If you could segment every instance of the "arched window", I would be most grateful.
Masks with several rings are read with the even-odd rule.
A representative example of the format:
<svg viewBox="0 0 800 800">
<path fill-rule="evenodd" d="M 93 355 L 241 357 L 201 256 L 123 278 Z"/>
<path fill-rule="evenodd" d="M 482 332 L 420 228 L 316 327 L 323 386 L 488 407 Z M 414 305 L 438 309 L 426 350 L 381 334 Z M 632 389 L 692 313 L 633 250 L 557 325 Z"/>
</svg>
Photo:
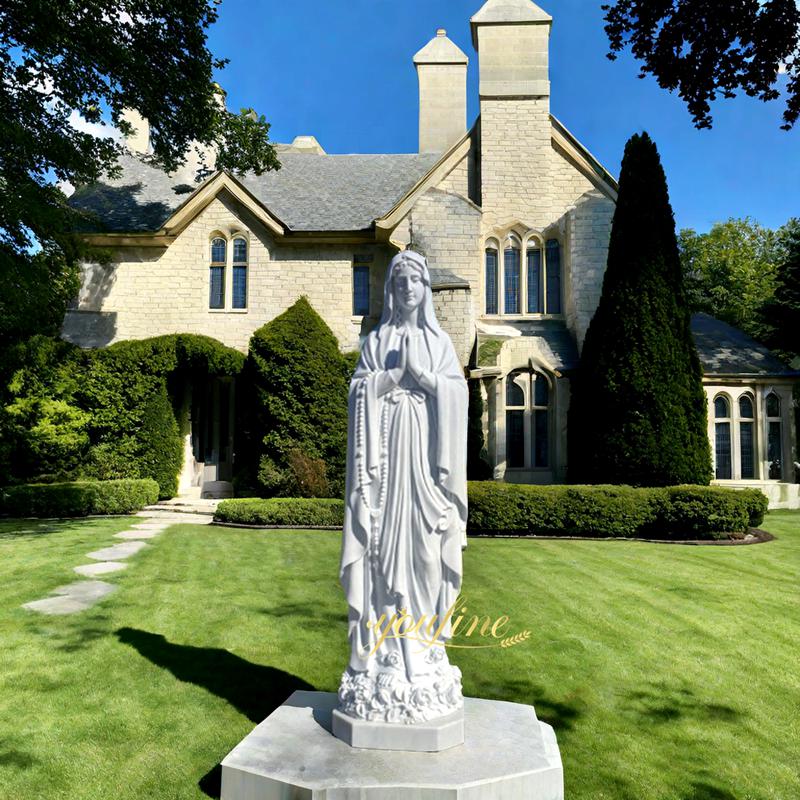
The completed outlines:
<svg viewBox="0 0 800 800">
<path fill-rule="evenodd" d="M 738 401 L 739 417 L 740 478 L 745 479 L 751 479 L 755 477 L 754 417 L 754 406 L 752 397 L 748 395 L 741 395 Z"/>
<path fill-rule="evenodd" d="M 779 480 L 783 477 L 782 429 L 781 406 L 780 397 L 774 392 L 770 392 L 766 398 L 767 434 L 767 458 L 769 465 L 769 478 Z"/>
<path fill-rule="evenodd" d="M 550 464 L 550 419 L 549 412 L 551 400 L 550 386 L 546 375 L 531 369 L 519 369 L 506 375 L 506 459 L 508 468 L 546 469 Z"/>
<path fill-rule="evenodd" d="M 521 314 L 521 251 L 518 242 L 515 237 L 509 237 L 504 250 L 504 314 Z"/>
<path fill-rule="evenodd" d="M 546 314 L 561 314 L 561 263 L 560 248 L 558 240 L 554 239 L 549 239 L 546 244 L 546 256 L 545 260 L 546 278 Z"/>
<path fill-rule="evenodd" d="M 507 466 L 511 468 L 521 468 L 525 466 L 525 389 L 526 373 L 520 370 L 509 374 L 506 379 L 506 410 Z"/>
<path fill-rule="evenodd" d="M 226 256 L 227 244 L 226 240 L 220 237 L 215 237 L 211 243 L 209 297 L 209 308 L 214 309 L 223 309 L 225 305 L 225 278 Z"/>
<path fill-rule="evenodd" d="M 715 461 L 716 465 L 715 474 L 716 479 L 732 479 L 730 402 L 725 396 L 719 395 L 714 399 L 715 433 Z"/>
<path fill-rule="evenodd" d="M 543 266 L 542 249 L 536 242 L 530 242 L 527 251 L 527 313 L 532 314 L 544 313 Z"/>
<path fill-rule="evenodd" d="M 247 305 L 248 271 L 248 243 L 246 239 L 242 237 L 238 237 L 233 240 L 232 291 L 232 307 L 236 309 L 245 309 Z"/>
<path fill-rule="evenodd" d="M 485 252 L 485 314 L 496 314 L 499 312 L 498 305 L 498 252 L 496 248 L 488 247 Z"/>
</svg>

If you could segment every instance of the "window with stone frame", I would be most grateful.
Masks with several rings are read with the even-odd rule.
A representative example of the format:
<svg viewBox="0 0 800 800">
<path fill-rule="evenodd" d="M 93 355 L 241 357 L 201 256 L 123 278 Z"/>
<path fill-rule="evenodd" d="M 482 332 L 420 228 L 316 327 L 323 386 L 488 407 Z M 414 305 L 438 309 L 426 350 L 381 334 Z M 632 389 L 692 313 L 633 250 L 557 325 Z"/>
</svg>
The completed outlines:
<svg viewBox="0 0 800 800">
<path fill-rule="evenodd" d="M 783 432 L 781 410 L 781 402 L 779 397 L 774 391 L 767 394 L 765 399 L 767 446 L 768 476 L 771 479 L 780 480 L 783 476 L 783 445 L 782 438 Z"/>
<path fill-rule="evenodd" d="M 494 238 L 487 240 L 484 251 L 484 314 L 491 315 L 527 316 L 534 315 L 562 315 L 562 263 L 560 241 L 555 238 L 542 239 L 538 234 L 527 234 L 524 238 L 510 231 L 503 240 L 501 248 L 500 239 Z"/>
<path fill-rule="evenodd" d="M 217 236 L 212 239 L 210 245 L 209 297 L 209 308 L 214 310 L 225 309 L 225 276 L 227 257 L 227 242 L 224 238 Z"/>
<path fill-rule="evenodd" d="M 731 417 L 731 411 L 730 400 L 727 396 L 720 394 L 715 397 L 714 402 L 715 458 L 715 478 L 719 480 L 728 480 L 733 478 L 732 464 Z"/>
<path fill-rule="evenodd" d="M 246 309 L 248 301 L 248 240 L 240 235 L 233 239 L 232 288 L 232 309 Z"/>
<path fill-rule="evenodd" d="M 370 312 L 370 266 L 373 259 L 373 255 L 355 255 L 353 259 L 352 276 L 353 303 L 352 307 L 354 316 L 368 316 Z"/>
<path fill-rule="evenodd" d="M 505 394 L 506 434 L 506 464 L 508 469 L 524 469 L 531 470 L 550 468 L 551 434 L 551 387 L 548 379 L 542 372 L 529 368 L 515 370 L 506 375 Z"/>
</svg>

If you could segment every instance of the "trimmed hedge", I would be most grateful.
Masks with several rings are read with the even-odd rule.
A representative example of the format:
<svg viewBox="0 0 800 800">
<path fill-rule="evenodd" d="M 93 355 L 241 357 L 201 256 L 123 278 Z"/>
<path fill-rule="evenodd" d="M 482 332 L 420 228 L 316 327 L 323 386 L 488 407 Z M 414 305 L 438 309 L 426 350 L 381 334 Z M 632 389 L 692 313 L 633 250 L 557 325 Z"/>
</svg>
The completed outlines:
<svg viewBox="0 0 800 800">
<path fill-rule="evenodd" d="M 0 489 L 0 514 L 21 517 L 69 517 L 86 516 L 91 514 L 102 515 L 129 514 L 157 501 L 159 493 L 158 483 L 151 478 L 141 479 L 125 479 L 105 481 L 81 481 L 47 484 L 24 484 Z"/>
<path fill-rule="evenodd" d="M 225 500 L 219 503 L 214 517 L 214 521 L 256 525 L 268 525 L 341 527 L 344 523 L 344 500 L 325 498 L 244 498 Z"/>
<path fill-rule="evenodd" d="M 742 532 L 761 523 L 767 510 L 767 497 L 757 489 L 739 490 L 716 486 L 684 486 L 657 488 L 637 488 L 626 486 L 536 486 L 472 481 L 469 485 L 469 531 L 476 533 L 508 533 L 550 536 L 634 537 L 639 538 L 678 539 L 722 538 L 725 534 Z"/>
<path fill-rule="evenodd" d="M 760 524 L 767 509 L 767 497 L 757 489 L 736 490 L 723 487 L 684 486 L 660 488 L 637 488 L 625 486 L 532 486 L 485 481 L 468 483 L 469 521 L 470 533 L 670 539 L 722 538 L 725 534 L 745 531 Z M 277 498 L 270 499 L 247 498 L 222 501 L 218 506 L 214 521 L 258 525 L 343 526 L 344 502 L 337 499 Z"/>
</svg>

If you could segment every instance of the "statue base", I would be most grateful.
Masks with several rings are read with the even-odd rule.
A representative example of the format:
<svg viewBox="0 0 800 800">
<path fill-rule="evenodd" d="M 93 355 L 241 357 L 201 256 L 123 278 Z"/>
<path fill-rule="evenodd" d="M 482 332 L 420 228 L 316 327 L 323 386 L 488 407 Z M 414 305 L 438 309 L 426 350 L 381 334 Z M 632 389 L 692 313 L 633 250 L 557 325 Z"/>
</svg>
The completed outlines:
<svg viewBox="0 0 800 800">
<path fill-rule="evenodd" d="M 339 703 L 336 693 L 297 691 L 238 744 L 223 761 L 221 800 L 286 800 L 343 800 L 348 797 L 369 800 L 487 800 L 516 797 L 528 800 L 563 800 L 563 768 L 553 728 L 538 720 L 531 705 L 464 697 L 464 743 L 439 752 L 388 751 L 353 747 L 332 734 L 333 712 Z"/>
<path fill-rule="evenodd" d="M 462 709 L 436 719 L 408 724 L 363 720 L 352 717 L 335 708 L 332 712 L 332 734 L 352 747 L 370 749 L 410 751 L 419 752 L 438 752 L 462 744 L 464 740 L 464 714 Z"/>
</svg>

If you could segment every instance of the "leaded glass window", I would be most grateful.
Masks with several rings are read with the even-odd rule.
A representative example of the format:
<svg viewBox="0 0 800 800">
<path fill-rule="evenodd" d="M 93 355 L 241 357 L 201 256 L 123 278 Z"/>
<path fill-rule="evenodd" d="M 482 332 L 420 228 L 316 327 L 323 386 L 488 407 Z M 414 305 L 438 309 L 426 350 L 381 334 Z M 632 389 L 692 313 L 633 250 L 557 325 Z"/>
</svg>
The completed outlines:
<svg viewBox="0 0 800 800">
<path fill-rule="evenodd" d="M 486 314 L 497 314 L 499 310 L 498 307 L 498 253 L 496 249 L 488 248 L 485 254 L 485 298 Z"/>
<path fill-rule="evenodd" d="M 754 420 L 754 410 L 752 398 L 747 395 L 742 395 L 739 399 L 739 418 L 740 478 L 745 479 L 753 479 L 755 475 Z"/>
<path fill-rule="evenodd" d="M 227 243 L 225 239 L 218 237 L 212 240 L 211 245 L 211 259 L 209 279 L 209 309 L 223 309 L 225 302 L 225 272 Z"/>
<path fill-rule="evenodd" d="M 520 282 L 521 276 L 520 251 L 518 247 L 507 247 L 504 252 L 504 313 L 509 314 L 519 314 L 521 310 L 521 286 Z"/>
<path fill-rule="evenodd" d="M 546 313 L 551 314 L 561 314 L 561 267 L 560 248 L 558 240 L 554 239 L 549 239 L 546 244 L 546 280 L 547 284 L 546 291 Z"/>
<path fill-rule="evenodd" d="M 728 399 L 723 396 L 717 396 L 714 401 L 715 417 L 715 478 L 720 479 L 732 479 L 731 437 L 730 406 Z"/>
<path fill-rule="evenodd" d="M 233 240 L 233 258 L 232 277 L 233 281 L 232 290 L 232 307 L 236 309 L 243 309 L 247 307 L 248 260 L 248 244 L 246 239 L 240 237 Z"/>
<path fill-rule="evenodd" d="M 369 314 L 370 310 L 370 287 L 369 283 L 370 269 L 369 265 L 364 263 L 357 263 L 361 260 L 357 256 L 353 268 L 353 314 L 357 316 L 365 316 Z"/>
</svg>

